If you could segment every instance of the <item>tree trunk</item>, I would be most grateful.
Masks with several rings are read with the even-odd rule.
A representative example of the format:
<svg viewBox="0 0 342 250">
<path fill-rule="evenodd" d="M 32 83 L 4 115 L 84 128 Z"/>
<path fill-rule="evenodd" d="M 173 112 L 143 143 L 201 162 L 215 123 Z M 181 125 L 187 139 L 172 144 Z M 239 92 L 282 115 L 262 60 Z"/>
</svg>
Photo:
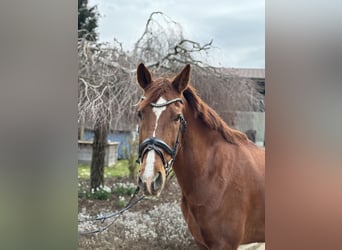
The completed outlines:
<svg viewBox="0 0 342 250">
<path fill-rule="evenodd" d="M 137 157 L 136 157 L 132 154 L 131 153 L 128 157 L 128 162 L 129 174 L 129 178 L 133 181 L 137 180 L 136 179 L 136 171 L 137 165 L 136 163 Z"/>
<path fill-rule="evenodd" d="M 91 165 L 91 173 L 90 178 L 91 186 L 90 184 L 91 189 L 96 191 L 102 184 L 103 187 L 104 181 L 104 175 L 105 153 L 105 148 L 107 143 L 108 125 L 97 121 L 95 124 L 94 130 L 94 134 L 93 149 Z"/>
<path fill-rule="evenodd" d="M 138 157 L 138 140 L 135 138 L 133 138 L 133 132 L 131 132 L 129 143 L 128 159 L 129 177 L 132 181 L 135 181 L 136 179 L 136 174 L 138 165 L 137 165 L 136 161 Z M 130 130 L 133 131 L 133 129 Z"/>
<path fill-rule="evenodd" d="M 85 125 L 85 121 L 84 117 L 82 117 L 79 125 L 78 132 L 78 140 L 83 140 L 84 134 Z"/>
</svg>

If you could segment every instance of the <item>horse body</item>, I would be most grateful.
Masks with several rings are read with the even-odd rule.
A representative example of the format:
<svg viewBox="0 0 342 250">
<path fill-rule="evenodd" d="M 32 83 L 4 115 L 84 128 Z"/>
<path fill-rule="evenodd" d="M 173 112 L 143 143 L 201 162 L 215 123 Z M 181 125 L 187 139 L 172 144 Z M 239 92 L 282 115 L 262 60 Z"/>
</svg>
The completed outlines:
<svg viewBox="0 0 342 250">
<path fill-rule="evenodd" d="M 175 174 L 182 190 L 182 212 L 192 234 L 196 240 L 197 244 L 205 249 L 236 249 L 239 244 L 258 242 L 264 242 L 264 165 L 258 165 L 257 162 L 264 162 L 264 151 L 250 142 L 240 145 L 234 145 L 225 141 L 217 131 L 212 131 L 203 125 L 199 128 L 191 125 L 199 122 L 192 122 L 193 118 L 190 113 L 185 115 L 188 125 L 187 130 L 184 136 L 181 150 L 178 152 L 174 167 Z"/>
<path fill-rule="evenodd" d="M 163 139 L 166 145 L 175 145 L 175 139 L 177 132 L 177 119 L 172 118 L 180 114 L 185 120 L 187 124 L 186 129 L 182 132 L 179 148 L 175 147 L 176 155 L 173 160 L 169 155 L 164 156 L 165 150 L 160 142 L 161 148 L 151 144 L 146 154 L 142 156 L 142 164 L 139 183 L 147 194 L 160 194 L 165 182 L 165 161 L 174 160 L 173 168 L 182 192 L 182 199 L 181 208 L 189 229 L 200 249 L 236 249 L 241 244 L 265 241 L 264 225 L 265 221 L 264 187 L 265 179 L 265 152 L 249 141 L 245 135 L 228 127 L 216 113 L 201 100 L 192 87 L 188 85 L 190 67 L 186 67 L 172 82 L 164 80 L 153 82 L 149 73 L 143 65 L 138 66 L 138 81 L 145 92 L 146 99 L 141 103 L 139 109 L 144 111 L 145 120 L 141 122 L 140 140 L 150 137 Z M 147 179 L 146 172 L 150 172 L 153 164 L 154 172 Z M 147 103 L 156 102 L 153 110 Z M 154 156 L 154 152 L 160 151 L 161 157 Z M 168 104 L 165 100 L 171 100 L 173 104 Z M 153 155 L 153 161 L 148 159 Z M 177 102 L 181 97 L 182 103 Z M 163 107 L 162 103 L 166 103 Z"/>
</svg>

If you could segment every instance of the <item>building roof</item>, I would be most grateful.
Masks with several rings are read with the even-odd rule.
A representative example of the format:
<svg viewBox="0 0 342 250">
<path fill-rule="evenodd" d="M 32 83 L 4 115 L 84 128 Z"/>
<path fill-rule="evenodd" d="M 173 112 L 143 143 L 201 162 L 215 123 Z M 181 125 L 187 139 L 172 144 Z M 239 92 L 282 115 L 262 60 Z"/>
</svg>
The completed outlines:
<svg viewBox="0 0 342 250">
<path fill-rule="evenodd" d="M 246 78 L 255 79 L 265 79 L 265 69 L 259 68 L 222 68 L 222 72 L 228 75 L 229 75 Z"/>
</svg>

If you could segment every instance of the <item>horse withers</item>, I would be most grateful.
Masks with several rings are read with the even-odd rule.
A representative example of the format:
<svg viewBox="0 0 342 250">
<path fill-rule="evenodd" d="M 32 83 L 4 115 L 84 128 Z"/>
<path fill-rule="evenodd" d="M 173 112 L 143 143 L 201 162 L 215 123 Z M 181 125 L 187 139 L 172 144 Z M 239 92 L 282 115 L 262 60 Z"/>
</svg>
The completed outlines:
<svg viewBox="0 0 342 250">
<path fill-rule="evenodd" d="M 190 65 L 188 65 L 173 79 L 160 78 L 153 80 L 151 74 L 144 64 L 139 64 L 137 71 L 137 81 L 145 93 L 138 106 L 139 126 L 139 155 L 140 167 L 138 179 L 138 184 L 146 195 L 159 195 L 163 189 L 167 177 L 172 167 L 181 189 L 182 195 L 181 207 L 183 215 L 190 231 L 200 249 L 237 249 L 240 244 L 265 241 L 265 151 L 252 143 L 245 134 L 231 128 L 198 96 L 194 88 L 189 84 L 190 74 Z"/>
</svg>

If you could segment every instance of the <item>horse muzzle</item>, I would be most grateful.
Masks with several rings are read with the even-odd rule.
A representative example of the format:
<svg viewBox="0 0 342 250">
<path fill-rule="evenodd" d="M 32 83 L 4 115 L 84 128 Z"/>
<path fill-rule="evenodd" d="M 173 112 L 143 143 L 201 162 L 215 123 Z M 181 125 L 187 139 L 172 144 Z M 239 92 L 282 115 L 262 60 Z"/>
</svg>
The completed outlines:
<svg viewBox="0 0 342 250">
<path fill-rule="evenodd" d="M 159 195 L 164 186 L 164 182 L 165 182 L 164 178 L 161 172 L 159 171 L 157 174 L 152 177 L 145 177 L 141 175 L 138 176 L 138 184 L 141 189 L 145 194 L 146 195 Z"/>
</svg>

